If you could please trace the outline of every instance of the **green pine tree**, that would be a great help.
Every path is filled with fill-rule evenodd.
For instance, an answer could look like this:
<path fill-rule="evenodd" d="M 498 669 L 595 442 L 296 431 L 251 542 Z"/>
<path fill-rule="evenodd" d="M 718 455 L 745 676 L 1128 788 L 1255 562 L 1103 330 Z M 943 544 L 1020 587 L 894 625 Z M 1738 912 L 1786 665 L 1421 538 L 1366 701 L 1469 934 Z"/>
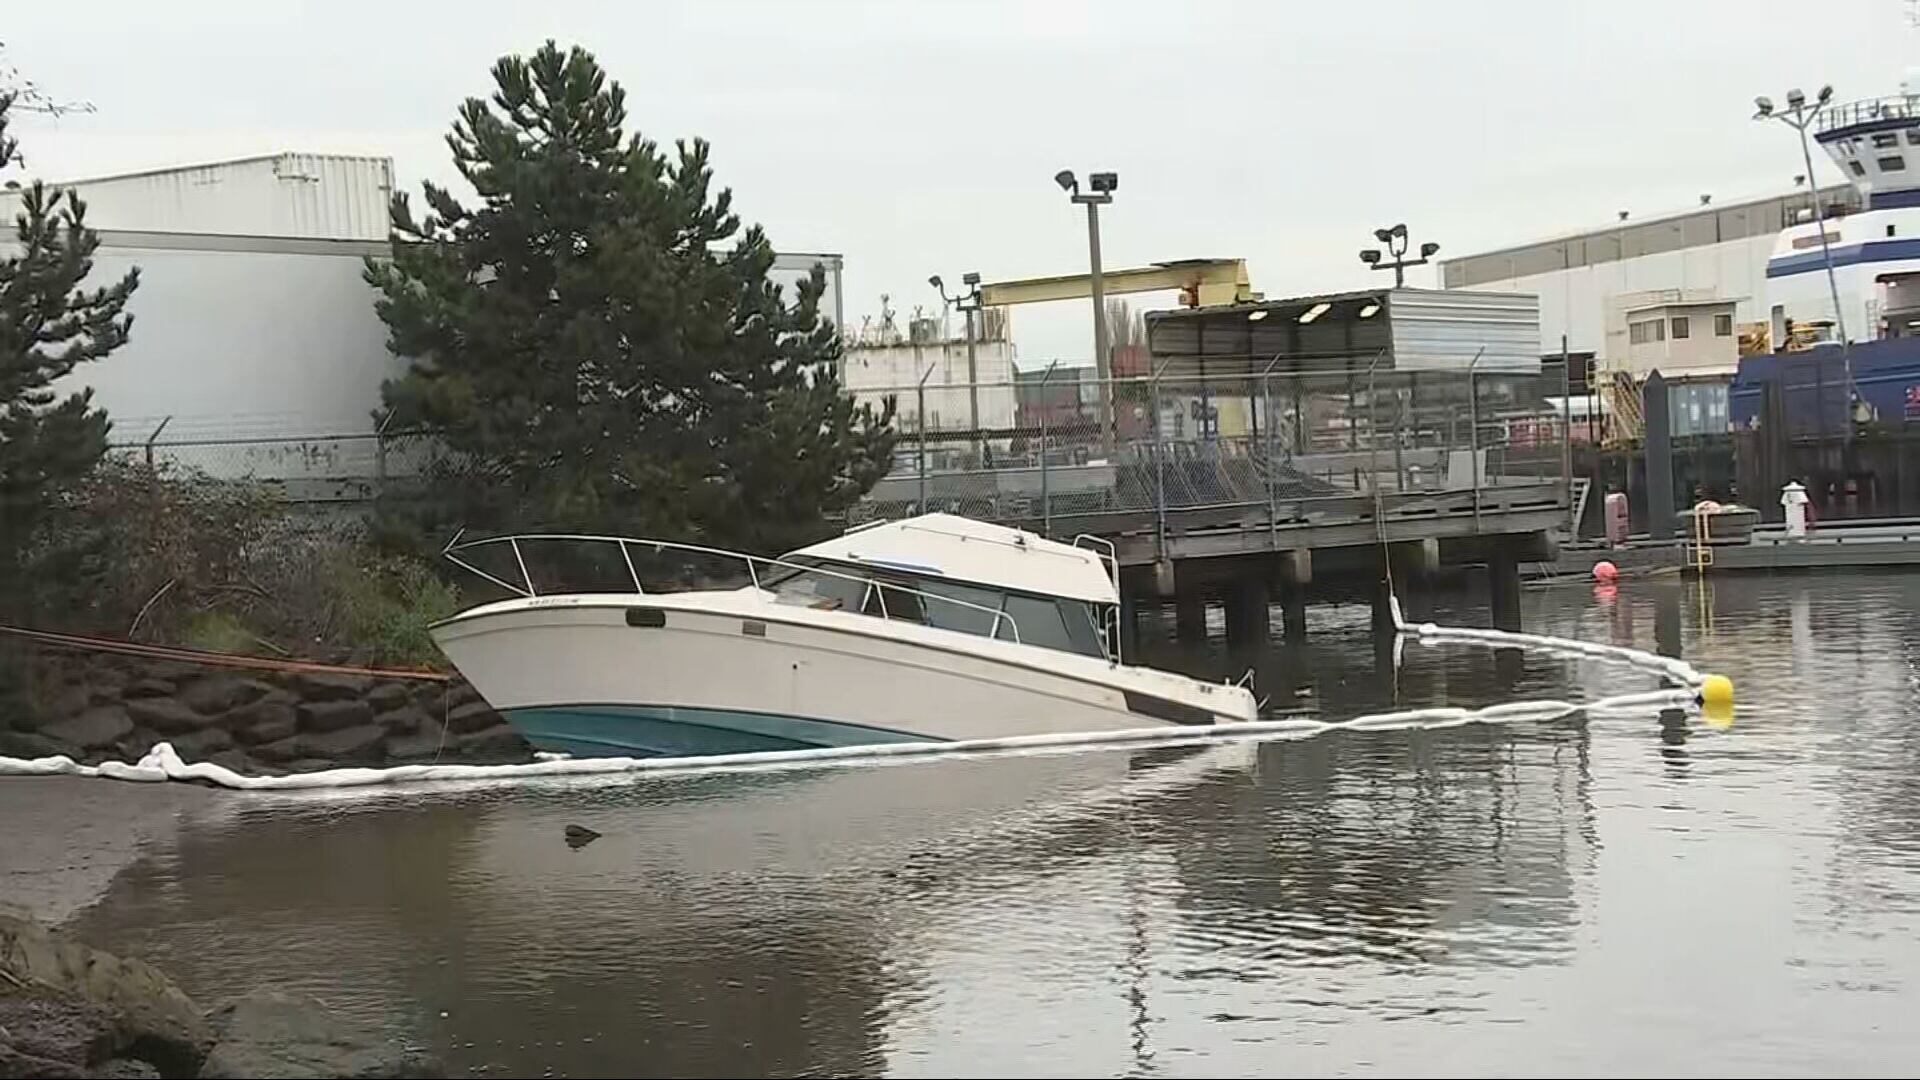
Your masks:
<path fill-rule="evenodd" d="M 392 427 L 436 431 L 458 469 L 443 470 L 429 487 L 443 527 L 612 529 L 768 550 L 819 534 L 826 514 L 847 508 L 885 473 L 892 453 L 892 408 L 857 407 L 837 382 L 840 334 L 820 309 L 825 274 L 818 267 L 790 300 L 768 277 L 775 253 L 760 227 L 742 227 L 729 190 L 715 190 L 705 141 L 678 142 L 670 155 L 626 128 L 626 97 L 588 52 L 548 42 L 530 57 L 508 56 L 494 64 L 491 100 L 467 99 L 447 141 L 458 169 L 479 196 L 471 207 L 432 183 L 423 189 L 429 213 L 417 219 L 404 193 L 394 198 L 392 258 L 367 263 L 392 353 L 411 360 L 409 371 L 383 388 Z"/>
<path fill-rule="evenodd" d="M 31 181 L 20 189 L 14 243 L 0 255 L 0 605 L 22 608 L 32 593 L 27 555 L 36 530 L 57 500 L 81 481 L 105 453 L 110 422 L 104 411 L 94 407 L 87 388 L 61 395 L 53 385 L 82 364 L 100 360 L 125 343 L 133 317 L 124 310 L 139 281 L 137 269 L 99 288 L 85 289 L 100 238 L 85 225 L 85 205 L 74 193 Z M 8 119 L 18 97 L 0 85 L 0 177 L 18 161 L 18 144 L 8 133 Z"/>

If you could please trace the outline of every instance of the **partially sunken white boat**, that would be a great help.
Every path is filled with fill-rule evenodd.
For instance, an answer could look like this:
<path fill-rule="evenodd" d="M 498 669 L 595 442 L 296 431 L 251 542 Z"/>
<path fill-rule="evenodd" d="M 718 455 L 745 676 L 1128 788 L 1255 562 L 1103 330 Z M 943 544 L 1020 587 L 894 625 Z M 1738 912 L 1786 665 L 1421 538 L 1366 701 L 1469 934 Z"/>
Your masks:
<path fill-rule="evenodd" d="M 964 740 L 1253 720 L 1257 702 L 1244 686 L 1211 683 L 1121 662 L 1116 575 L 1109 548 L 1053 542 L 1027 532 L 941 513 L 867 526 L 774 560 L 660 541 L 590 536 L 517 536 L 456 543 L 448 557 L 517 595 L 458 614 L 432 628 L 437 644 L 487 701 L 537 749 L 579 756 L 691 756 L 892 742 Z M 537 587 L 535 548 L 595 546 L 631 579 L 623 590 L 559 591 Z M 744 586 L 666 591 L 647 586 L 642 568 L 664 558 L 728 560 L 747 582 Z M 512 569 L 493 574 L 476 565 L 482 548 Z"/>

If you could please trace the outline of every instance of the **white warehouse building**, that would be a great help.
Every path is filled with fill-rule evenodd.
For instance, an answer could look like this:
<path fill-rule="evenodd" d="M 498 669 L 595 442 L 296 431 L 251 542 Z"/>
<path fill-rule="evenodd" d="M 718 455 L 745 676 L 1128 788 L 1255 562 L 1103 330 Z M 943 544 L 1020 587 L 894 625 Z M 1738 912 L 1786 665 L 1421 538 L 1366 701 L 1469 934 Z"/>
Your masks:
<path fill-rule="evenodd" d="M 382 382 L 404 368 L 386 349 L 386 328 L 374 311 L 374 292 L 363 280 L 363 259 L 388 254 L 388 206 L 395 187 L 393 164 L 388 158 L 286 153 L 60 183 L 86 200 L 88 222 L 102 237 L 89 287 L 98 287 L 138 265 L 142 280 L 128 307 L 135 319 L 130 342 L 105 360 L 76 370 L 61 391 L 89 385 L 113 420 L 116 444 L 139 444 L 166 423 L 160 442 L 175 445 L 175 456 L 219 474 L 272 477 L 370 475 L 371 441 Z M 781 254 L 774 270 L 783 282 L 797 281 L 822 263 L 829 279 L 822 311 L 840 321 L 842 259 L 837 255 Z M 10 223 L 18 209 L 19 194 L 0 190 L 0 216 Z M 179 443 L 203 443 L 201 452 L 187 452 Z M 253 441 L 282 439 L 278 447 Z M 14 243 L 9 229 L 0 244 Z"/>
<path fill-rule="evenodd" d="M 1770 323 L 1767 270 L 1785 229 L 1813 217 L 1813 195 L 1803 191 L 1722 205 L 1707 202 L 1686 212 L 1645 219 L 1624 218 L 1611 226 L 1442 261 L 1439 268 L 1443 288 L 1530 293 L 1539 297 L 1542 345 L 1555 350 L 1563 333 L 1570 351 L 1608 357 L 1607 341 L 1621 298 L 1672 293 L 1692 300 L 1732 302 L 1735 329 Z M 1863 206 L 1858 192 L 1843 183 L 1819 191 L 1829 216 L 1851 214 Z M 1822 314 L 1818 310 L 1802 313 L 1809 318 Z"/>
<path fill-rule="evenodd" d="M 1840 340 L 1856 343 L 1920 336 L 1920 68 L 1908 73 L 1897 94 L 1854 101 L 1832 101 L 1826 88 L 1813 100 L 1788 100 L 1788 108 L 1806 106 L 1809 134 L 1849 182 L 1812 193 L 1807 190 L 1720 206 L 1702 196 L 1701 205 L 1687 212 L 1644 220 L 1623 217 L 1612 226 L 1443 261 L 1439 271 L 1444 288 L 1531 292 L 1540 298 L 1543 340 L 1550 348 L 1564 333 L 1570 352 L 1595 355 L 1602 364 L 1624 371 L 1633 342 L 1628 321 L 1645 321 L 1644 330 L 1659 332 L 1644 314 L 1661 308 L 1668 325 L 1692 336 L 1697 315 L 1709 318 L 1714 336 L 1746 335 L 1771 350 Z M 1760 99 L 1762 112 L 1772 113 L 1774 103 Z"/>

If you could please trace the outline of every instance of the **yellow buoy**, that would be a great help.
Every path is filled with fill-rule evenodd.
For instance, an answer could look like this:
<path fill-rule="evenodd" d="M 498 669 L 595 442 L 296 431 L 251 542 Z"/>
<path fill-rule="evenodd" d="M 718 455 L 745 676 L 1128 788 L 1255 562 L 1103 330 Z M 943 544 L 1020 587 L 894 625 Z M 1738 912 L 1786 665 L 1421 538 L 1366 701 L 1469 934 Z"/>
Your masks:
<path fill-rule="evenodd" d="M 1726 676 L 1714 674 L 1705 677 L 1698 692 L 1704 718 L 1712 727 L 1725 728 L 1731 725 L 1733 718 L 1733 684 Z"/>

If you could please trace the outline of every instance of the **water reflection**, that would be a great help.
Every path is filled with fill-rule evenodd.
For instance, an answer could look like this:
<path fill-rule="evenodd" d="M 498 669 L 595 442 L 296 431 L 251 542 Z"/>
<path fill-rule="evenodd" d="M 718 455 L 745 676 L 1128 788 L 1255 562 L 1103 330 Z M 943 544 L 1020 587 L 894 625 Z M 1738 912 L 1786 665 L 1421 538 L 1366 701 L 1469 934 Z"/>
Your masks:
<path fill-rule="evenodd" d="M 459 1071 L 575 1075 L 1222 1075 L 1316 1072 L 1877 1071 L 1920 1054 L 1908 1014 L 1920 951 L 1920 581 L 1905 577 L 1726 578 L 1705 594 L 1678 582 L 1638 582 L 1601 597 L 1584 584 L 1527 593 L 1529 628 L 1656 649 L 1734 675 L 1743 704 L 1733 733 L 1707 733 L 1685 714 L 1417 732 L 1346 733 L 1304 741 L 1134 753 L 1106 752 L 751 776 L 652 778 L 378 797 L 253 799 L 206 793 L 224 812 L 189 820 L 116 878 L 76 928 L 162 963 L 208 999 L 267 983 L 317 994 L 336 1008 L 432 1038 Z M 1466 647 L 1408 644 L 1399 657 L 1377 650 L 1358 606 L 1314 611 L 1308 641 L 1249 653 L 1162 645 L 1155 660 L 1224 679 L 1251 669 L 1269 715 L 1341 716 L 1427 704 L 1477 705 L 1522 696 L 1593 698 L 1646 683 L 1618 667 Z M 1484 622 L 1474 596 L 1432 597 L 1436 622 Z M 570 823 L 602 834 L 584 847 L 566 842 Z"/>

